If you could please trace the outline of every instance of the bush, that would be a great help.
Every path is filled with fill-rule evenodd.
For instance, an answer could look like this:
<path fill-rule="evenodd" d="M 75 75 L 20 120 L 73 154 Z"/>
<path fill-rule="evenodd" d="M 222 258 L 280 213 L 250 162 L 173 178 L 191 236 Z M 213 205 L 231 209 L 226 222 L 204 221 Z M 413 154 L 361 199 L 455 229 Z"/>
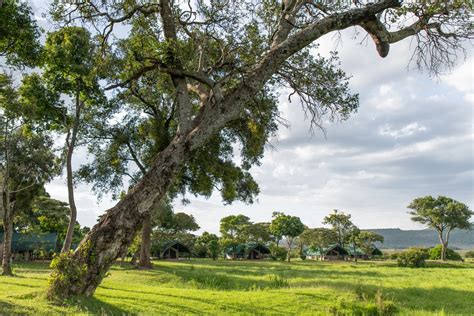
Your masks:
<path fill-rule="evenodd" d="M 440 244 L 429 250 L 429 259 L 432 260 L 440 260 L 441 258 L 442 247 Z M 463 260 L 461 255 L 455 251 L 451 249 L 448 248 L 446 252 L 446 259 L 449 260 L 457 261 L 461 261 Z"/>
<path fill-rule="evenodd" d="M 393 254 L 392 252 L 389 256 L 389 259 L 393 260 L 397 260 L 400 255 L 400 254 L 399 252 L 395 252 Z"/>
<path fill-rule="evenodd" d="M 397 262 L 398 266 L 403 267 L 409 267 L 413 268 L 424 267 L 425 265 L 425 260 L 429 257 L 428 253 L 428 249 L 418 248 L 411 248 L 406 251 L 398 255 Z"/>
<path fill-rule="evenodd" d="M 60 299 L 69 296 L 73 287 L 78 285 L 81 286 L 83 281 L 83 275 L 87 272 L 85 264 L 77 264 L 72 260 L 73 252 L 71 251 L 67 253 L 63 253 L 54 256 L 50 266 L 53 270 L 48 281 L 50 285 L 47 294 L 48 298 L 53 299 Z"/>
<path fill-rule="evenodd" d="M 469 251 L 465 253 L 465 258 L 474 258 L 474 251 Z"/>
<path fill-rule="evenodd" d="M 285 248 L 274 245 L 272 245 L 271 247 L 270 245 L 271 254 L 271 258 L 274 260 L 280 260 L 282 261 L 286 260 L 287 256 L 287 251 Z"/>
<path fill-rule="evenodd" d="M 304 254 L 300 254 L 300 259 L 302 260 L 306 260 L 306 255 Z"/>

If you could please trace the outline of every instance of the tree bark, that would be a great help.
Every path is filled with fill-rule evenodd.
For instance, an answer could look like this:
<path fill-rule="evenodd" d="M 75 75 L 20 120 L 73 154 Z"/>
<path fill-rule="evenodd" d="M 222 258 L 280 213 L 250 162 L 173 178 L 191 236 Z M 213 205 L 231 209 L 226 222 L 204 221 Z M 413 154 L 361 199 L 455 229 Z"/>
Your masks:
<path fill-rule="evenodd" d="M 67 145 L 67 155 L 66 159 L 67 179 L 68 196 L 68 200 L 70 211 L 70 215 L 68 227 L 61 253 L 69 252 L 71 248 L 72 240 L 77 218 L 77 210 L 75 202 L 74 193 L 73 173 L 72 160 L 73 153 L 76 145 L 77 135 L 79 129 L 81 112 L 82 105 L 79 98 L 80 91 L 79 88 L 79 83 L 76 94 L 76 108 L 74 121 L 69 140 L 69 134 L 66 141 Z"/>
<path fill-rule="evenodd" d="M 4 201 L 5 208 L 4 212 L 3 223 L 4 228 L 3 247 L 2 270 L 2 275 L 12 275 L 11 260 L 11 249 L 12 241 L 13 227 L 11 210 L 9 206 L 7 201 Z M 5 200 L 9 199 L 8 195 Z"/>
<path fill-rule="evenodd" d="M 98 222 L 87 235 L 73 254 L 70 259 L 77 265 L 86 267 L 84 274 L 80 277 L 67 275 L 65 271 L 54 270 L 56 276 L 49 289 L 50 296 L 60 295 L 62 297 L 67 297 L 79 295 L 91 296 L 104 277 L 107 271 L 119 255 L 129 247 L 132 242 L 136 232 L 142 225 L 147 212 L 151 207 L 165 195 L 170 185 L 184 163 L 190 147 L 183 137 L 178 135 L 166 149 L 159 154 L 151 169 L 136 186 L 129 191 L 125 198 L 119 201 L 117 205 L 107 211 L 100 218 Z"/>
<path fill-rule="evenodd" d="M 129 247 L 137 230 L 142 226 L 146 213 L 155 202 L 161 200 L 183 165 L 190 156 L 192 151 L 207 141 L 228 123 L 237 118 L 245 111 L 244 105 L 258 93 L 286 59 L 325 34 L 359 24 L 373 15 L 391 7 L 396 7 L 401 4 L 396 0 L 388 0 L 369 5 L 365 8 L 351 9 L 346 12 L 333 14 L 314 23 L 297 32 L 270 49 L 237 85 L 222 95 L 218 85 L 214 86 L 216 96 L 202 107 L 189 125 L 185 121 L 188 113 L 186 108 L 180 109 L 180 131 L 168 147 L 158 154 L 152 167 L 134 188 L 115 206 L 106 212 L 81 243 L 70 259 L 73 264 L 84 268 L 84 275 L 78 276 L 67 275 L 67 271 L 54 270 L 49 292 L 64 297 L 79 295 L 91 296 L 101 282 L 107 271 L 120 253 Z M 179 103 L 186 103 L 186 95 L 181 93 L 177 99 Z M 185 91 L 180 82 L 175 82 L 177 90 Z"/>
<path fill-rule="evenodd" d="M 150 259 L 151 255 L 151 236 L 152 230 L 151 223 L 152 219 L 151 214 L 151 210 L 144 215 L 144 218 L 142 228 L 142 240 L 140 250 L 140 259 L 138 265 L 139 269 L 152 269 L 152 264 Z"/>

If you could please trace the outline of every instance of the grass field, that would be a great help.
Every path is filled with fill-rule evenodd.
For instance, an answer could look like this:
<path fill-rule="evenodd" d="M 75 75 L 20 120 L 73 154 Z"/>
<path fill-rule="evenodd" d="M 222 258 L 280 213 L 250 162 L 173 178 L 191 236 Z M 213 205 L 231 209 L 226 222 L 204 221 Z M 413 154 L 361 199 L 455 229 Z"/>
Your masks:
<path fill-rule="evenodd" d="M 433 315 L 437 314 L 474 315 L 474 263 L 445 264 L 429 263 L 428 267 L 419 269 L 401 268 L 390 262 L 339 263 L 298 261 L 290 264 L 271 261 L 231 261 L 191 260 L 176 262 L 157 261 L 153 270 L 143 271 L 115 266 L 99 288 L 93 298 L 83 298 L 60 305 L 47 303 L 43 295 L 49 273 L 48 264 L 26 264 L 14 265 L 16 277 L 0 277 L 0 314 L 17 314 L 88 313 L 108 315 L 139 314 L 285 314 L 373 314 L 381 306 L 391 306 L 390 301 L 396 306 L 398 313 L 408 315 Z"/>

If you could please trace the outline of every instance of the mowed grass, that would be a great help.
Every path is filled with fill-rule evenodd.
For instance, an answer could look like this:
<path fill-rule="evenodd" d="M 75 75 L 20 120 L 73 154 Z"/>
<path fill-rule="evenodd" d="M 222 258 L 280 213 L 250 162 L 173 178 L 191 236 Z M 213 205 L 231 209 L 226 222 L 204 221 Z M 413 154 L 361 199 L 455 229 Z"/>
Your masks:
<path fill-rule="evenodd" d="M 233 261 L 191 260 L 174 262 L 156 261 L 154 269 L 147 271 L 115 266 L 92 298 L 82 298 L 62 304 L 51 304 L 44 297 L 49 271 L 48 265 L 37 263 L 14 265 L 15 277 L 0 277 L 0 314 L 48 314 L 65 313 L 110 315 L 157 314 L 185 315 L 190 314 L 276 314 L 280 315 L 305 314 L 311 315 L 369 313 L 371 309 L 363 309 L 388 300 L 393 301 L 400 314 L 411 315 L 461 314 L 474 316 L 474 263 L 447 264 L 429 263 L 428 267 L 419 269 L 399 268 L 392 262 L 363 262 L 356 264 L 349 262 L 330 262 L 296 261 L 292 264 L 270 261 Z"/>

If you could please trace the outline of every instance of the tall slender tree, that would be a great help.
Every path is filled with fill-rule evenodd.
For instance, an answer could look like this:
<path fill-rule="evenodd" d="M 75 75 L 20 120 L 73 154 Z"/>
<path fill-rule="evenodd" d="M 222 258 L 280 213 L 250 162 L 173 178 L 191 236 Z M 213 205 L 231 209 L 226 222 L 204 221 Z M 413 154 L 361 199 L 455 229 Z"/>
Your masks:
<path fill-rule="evenodd" d="M 167 147 L 155 155 L 147 172 L 126 196 L 104 215 L 69 259 L 75 264 L 87 266 L 81 277 L 67 275 L 65 271 L 54 270 L 49 290 L 50 296 L 92 295 L 115 258 L 131 243 L 136 231 L 142 226 L 144 215 L 155 201 L 164 198 L 187 162 L 192 161 L 200 149 L 208 145 L 215 137 L 226 135 L 226 131 L 233 126 L 247 126 L 247 133 L 258 130 L 260 118 L 274 117 L 278 112 L 277 107 L 261 108 L 254 98 L 274 92 L 283 86 L 290 87 L 300 98 L 314 126 L 320 124 L 323 115 L 335 118 L 347 118 L 358 106 L 357 96 L 349 92 L 346 74 L 339 68 L 335 57 L 327 59 L 312 53 L 318 49 L 314 43 L 324 35 L 355 26 L 361 27 L 373 40 L 380 56 L 387 56 L 391 44 L 413 36 L 416 42 L 414 59 L 420 67 L 426 66 L 435 74 L 454 64 L 457 49 L 462 49 L 463 40 L 472 39 L 472 5 L 470 1 L 460 1 L 444 4 L 424 2 L 403 4 L 397 0 L 384 0 L 368 4 L 339 2 L 329 7 L 323 4 L 297 0 L 267 1 L 248 0 L 231 2 L 225 0 L 189 2 L 189 6 L 183 7 L 170 0 L 148 3 L 134 2 L 108 2 L 92 0 L 83 2 L 55 3 L 54 17 L 65 22 L 73 22 L 78 19 L 87 24 L 104 26 L 99 35 L 107 59 L 117 59 L 115 75 L 110 77 L 109 90 L 124 90 L 151 71 L 159 71 L 169 78 L 176 101 L 177 131 Z M 141 23 L 151 25 L 150 29 L 142 33 L 133 43 L 138 48 L 130 59 L 118 54 L 111 58 L 108 52 L 115 52 L 119 41 L 113 41 L 113 31 L 121 23 Z"/>
<path fill-rule="evenodd" d="M 45 183 L 57 174 L 57 164 L 52 148 L 53 142 L 51 138 L 43 134 L 34 133 L 14 110 L 19 102 L 18 93 L 14 88 L 10 77 L 1 73 L 0 78 L 0 176 L 2 180 L 0 184 L 1 205 L 3 217 L 4 236 L 3 243 L 2 275 L 11 275 L 11 247 L 14 217 L 20 212 L 30 208 L 34 197 L 40 193 Z"/>

